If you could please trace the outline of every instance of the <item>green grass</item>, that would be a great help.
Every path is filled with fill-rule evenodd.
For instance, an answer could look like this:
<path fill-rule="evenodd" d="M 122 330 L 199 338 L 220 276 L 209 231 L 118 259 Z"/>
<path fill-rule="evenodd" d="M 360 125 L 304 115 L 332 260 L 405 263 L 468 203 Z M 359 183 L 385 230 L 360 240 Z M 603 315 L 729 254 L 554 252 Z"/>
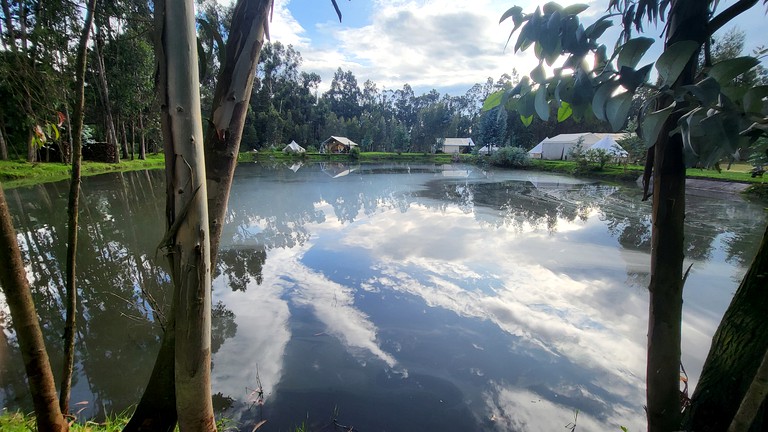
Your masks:
<path fill-rule="evenodd" d="M 0 161 L 0 181 L 5 188 L 9 188 L 32 184 L 63 180 L 71 177 L 71 165 L 63 163 L 50 162 L 30 163 L 18 160 Z M 81 170 L 83 176 L 102 174 L 107 172 L 128 171 L 160 168 L 164 167 L 164 158 L 162 154 L 147 155 L 147 160 L 124 160 L 117 164 L 84 161 Z"/>
<path fill-rule="evenodd" d="M 131 418 L 130 411 L 127 411 L 120 414 L 108 418 L 102 422 L 87 421 L 83 422 L 70 422 L 70 432 L 121 432 Z M 0 413 L 0 431 L 5 432 L 31 432 L 36 431 L 35 417 L 33 413 L 27 414 L 20 412 L 9 412 L 4 409 Z M 238 430 L 237 425 L 232 420 L 225 418 L 217 418 L 217 430 L 221 432 L 234 431 Z M 178 425 L 174 430 L 178 432 Z"/>

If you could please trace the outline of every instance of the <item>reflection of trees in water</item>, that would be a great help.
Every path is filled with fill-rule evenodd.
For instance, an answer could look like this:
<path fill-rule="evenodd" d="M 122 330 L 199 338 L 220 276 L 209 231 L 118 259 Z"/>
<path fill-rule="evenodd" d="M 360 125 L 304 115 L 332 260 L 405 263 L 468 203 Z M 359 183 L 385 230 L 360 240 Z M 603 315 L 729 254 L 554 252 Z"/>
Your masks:
<path fill-rule="evenodd" d="M 122 410 L 138 401 L 153 363 L 160 338 L 162 313 L 170 300 L 169 276 L 162 265 L 165 261 L 156 248 L 164 230 L 162 215 L 164 203 L 162 171 L 113 174 L 86 179 L 83 184 L 80 240 L 78 251 L 77 283 L 80 299 L 78 306 L 76 372 L 73 378 L 74 398 L 78 397 L 78 388 L 87 388 L 95 399 L 90 405 L 90 414 L 98 416 Z M 32 282 L 34 300 L 43 325 L 42 329 L 55 374 L 60 370 L 64 308 L 63 299 L 66 246 L 66 210 L 67 188 L 62 184 L 57 183 L 9 191 L 14 221 Z M 13 366 L 8 374 L 3 373 L 3 397 L 9 409 L 28 409 L 30 405 L 27 395 L 18 393 L 17 382 L 23 382 L 23 367 Z M 213 338 L 220 341 L 233 336 L 236 326 L 221 324 L 214 329 Z M 12 358 L 20 358 L 15 336 L 8 341 Z M 222 311 L 221 316 L 234 324 L 233 317 Z M 3 327 L 10 328 L 8 317 L 3 317 Z"/>
<path fill-rule="evenodd" d="M 257 285 L 261 284 L 263 280 L 262 270 L 267 256 L 266 250 L 262 247 L 261 249 L 255 248 L 234 248 L 220 251 L 218 255 L 216 268 L 214 274 L 215 278 L 223 275 L 226 279 L 226 284 L 234 291 L 246 291 L 250 282 L 255 281 Z"/>
<path fill-rule="evenodd" d="M 556 232 L 559 221 L 587 220 L 590 214 L 596 211 L 610 233 L 623 248 L 634 251 L 649 252 L 651 236 L 650 205 L 641 200 L 640 191 L 629 188 L 622 189 L 620 194 L 617 186 L 594 184 L 565 184 L 524 181 L 506 181 L 490 183 L 481 183 L 470 180 L 461 182 L 441 180 L 429 182 L 428 189 L 418 195 L 439 200 L 437 206 L 442 212 L 452 205 L 470 214 L 476 206 L 498 210 L 497 214 L 490 215 L 475 210 L 474 215 L 477 221 L 493 227 L 511 227 L 521 232 L 525 227 L 544 228 L 550 232 Z M 745 257 L 753 257 L 759 239 L 744 234 L 762 226 L 766 217 L 755 207 L 740 201 L 699 197 L 692 197 L 687 200 L 686 234 L 686 258 L 693 260 L 708 260 L 716 246 L 716 239 L 721 235 L 728 258 L 742 265 L 748 264 Z M 741 230 L 733 225 L 734 220 L 745 221 Z"/>

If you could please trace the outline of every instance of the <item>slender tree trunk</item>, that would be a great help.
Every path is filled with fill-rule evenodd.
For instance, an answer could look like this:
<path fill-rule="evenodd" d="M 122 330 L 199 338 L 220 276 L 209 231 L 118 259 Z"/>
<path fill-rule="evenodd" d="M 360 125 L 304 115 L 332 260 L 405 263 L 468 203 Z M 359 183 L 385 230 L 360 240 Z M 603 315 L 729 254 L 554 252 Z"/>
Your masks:
<path fill-rule="evenodd" d="M 13 25 L 12 16 L 10 10 L 10 6 L 8 0 L 0 0 L 1 5 L 5 20 L 5 24 L 8 43 L 10 47 L 11 51 L 15 53 L 17 51 L 16 42 L 16 38 Z"/>
<path fill-rule="evenodd" d="M 120 144 L 118 140 L 111 108 L 110 98 L 104 63 L 103 50 L 104 43 L 102 31 L 97 28 L 96 41 L 94 45 L 95 55 L 96 53 L 95 61 L 98 80 L 99 95 L 104 109 L 105 121 L 105 125 L 107 133 L 107 142 L 114 147 L 114 163 L 119 163 L 120 159 Z"/>
<path fill-rule="evenodd" d="M 210 382 L 211 282 L 207 198 L 203 146 L 202 121 L 200 103 L 194 11 L 194 1 L 161 0 L 156 3 L 155 16 L 158 39 L 156 46 L 158 64 L 158 84 L 166 165 L 167 191 L 167 215 L 168 231 L 164 240 L 167 249 L 174 286 L 175 310 L 175 377 L 176 407 L 180 429 L 184 431 L 215 431 Z"/>
<path fill-rule="evenodd" d="M 8 160 L 8 154 L 7 145 L 5 139 L 5 135 L 4 130 L 0 125 L 0 160 Z"/>
<path fill-rule="evenodd" d="M 264 38 L 264 30 L 273 0 L 239 0 L 235 7 L 231 29 L 226 46 L 227 55 L 218 80 L 211 110 L 212 116 L 205 141 L 207 182 L 209 191 L 208 204 L 210 219 L 212 265 L 214 265 L 224 224 L 230 191 L 239 152 L 239 148 L 250 98 L 255 72 Z"/>
<path fill-rule="evenodd" d="M 77 304 L 76 263 L 78 236 L 79 201 L 81 185 L 82 134 L 84 111 L 84 87 L 87 57 L 87 46 L 93 21 L 93 17 L 96 0 L 89 0 L 83 29 L 79 41 L 75 65 L 76 69 L 75 97 L 74 106 L 74 130 L 70 129 L 71 133 L 71 152 L 72 168 L 68 208 L 68 238 L 66 271 L 67 305 L 64 335 L 64 358 L 59 405 L 62 413 L 68 413 L 71 387 L 71 379 L 74 365 Z"/>
<path fill-rule="evenodd" d="M 752 383 L 766 351 L 768 351 L 768 338 L 766 314 L 768 310 L 768 290 L 765 283 L 768 278 L 768 228 L 767 228 L 756 256 L 742 280 L 715 334 L 698 383 L 691 399 L 691 407 L 686 411 L 684 429 L 706 432 L 715 431 L 725 431 L 739 408 L 739 404 Z M 761 421 L 768 417 L 768 408 L 763 407 Z M 757 430 L 764 430 L 762 423 Z"/>
<path fill-rule="evenodd" d="M 129 151 L 128 148 L 128 142 L 126 129 L 124 121 L 120 121 L 119 124 L 120 124 L 121 132 L 121 139 L 122 147 L 123 159 L 129 159 L 130 157 Z"/>
<path fill-rule="evenodd" d="M 647 382 L 647 410 L 649 431 L 667 432 L 679 429 L 681 418 L 680 383 L 681 333 L 683 280 L 685 195 L 685 168 L 682 139 L 679 133 L 669 137 L 669 132 L 677 126 L 678 115 L 673 115 L 668 119 L 655 145 L 654 156 L 654 182 L 653 189 L 651 270 L 648 335 Z M 693 40 L 702 45 L 706 38 L 706 27 L 701 24 L 708 20 L 708 2 L 683 0 L 672 0 L 665 45 L 667 47 L 684 40 Z M 695 65 L 695 55 L 673 86 L 674 88 L 694 83 Z M 667 106 L 672 100 L 663 100 L 662 105 Z"/>
<path fill-rule="evenodd" d="M 135 125 L 135 121 L 132 117 L 131 122 L 131 129 L 130 150 L 130 160 L 134 161 L 135 155 L 135 134 L 136 130 Z"/>
<path fill-rule="evenodd" d="M 140 140 L 139 159 L 144 160 L 146 159 L 146 151 L 145 132 L 143 124 L 143 114 L 139 114 L 139 118 Z"/>
<path fill-rule="evenodd" d="M 37 147 L 34 138 L 36 133 L 32 130 L 29 131 L 27 146 L 28 153 L 27 154 L 27 161 L 31 163 L 37 162 Z"/>
<path fill-rule="evenodd" d="M 38 430 L 59 432 L 68 430 L 68 425 L 59 408 L 54 380 L 37 315 L 32 298 L 21 255 L 3 191 L 0 187 L 0 260 L 3 264 L 0 268 L 0 280 L 13 321 L 25 366 L 30 391 L 34 404 Z"/>

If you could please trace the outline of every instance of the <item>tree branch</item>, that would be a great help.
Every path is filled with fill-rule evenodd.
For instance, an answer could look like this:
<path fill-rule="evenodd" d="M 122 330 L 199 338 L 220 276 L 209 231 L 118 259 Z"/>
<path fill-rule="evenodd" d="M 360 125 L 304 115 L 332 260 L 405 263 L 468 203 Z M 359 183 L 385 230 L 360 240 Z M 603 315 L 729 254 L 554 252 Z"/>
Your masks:
<path fill-rule="evenodd" d="M 709 34 L 710 36 L 716 32 L 726 24 L 739 15 L 749 9 L 756 4 L 759 0 L 740 0 L 710 20 L 709 25 Z"/>

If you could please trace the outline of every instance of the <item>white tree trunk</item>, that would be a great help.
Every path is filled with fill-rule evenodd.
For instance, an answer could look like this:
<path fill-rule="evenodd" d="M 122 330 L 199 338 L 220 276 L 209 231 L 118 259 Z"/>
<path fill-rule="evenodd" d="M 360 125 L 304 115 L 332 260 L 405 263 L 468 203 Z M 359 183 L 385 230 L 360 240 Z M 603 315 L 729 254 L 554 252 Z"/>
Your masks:
<path fill-rule="evenodd" d="M 159 40 L 156 45 L 159 68 L 159 98 L 162 111 L 162 124 L 166 162 L 167 194 L 167 221 L 169 229 L 163 242 L 168 252 L 174 286 L 176 340 L 175 345 L 175 376 L 176 404 L 180 430 L 185 431 L 215 431 L 210 384 L 210 338 L 211 282 L 207 203 L 203 149 L 203 138 L 198 76 L 198 66 L 194 14 L 194 2 L 190 0 L 160 1 L 156 3 L 156 17 Z"/>

